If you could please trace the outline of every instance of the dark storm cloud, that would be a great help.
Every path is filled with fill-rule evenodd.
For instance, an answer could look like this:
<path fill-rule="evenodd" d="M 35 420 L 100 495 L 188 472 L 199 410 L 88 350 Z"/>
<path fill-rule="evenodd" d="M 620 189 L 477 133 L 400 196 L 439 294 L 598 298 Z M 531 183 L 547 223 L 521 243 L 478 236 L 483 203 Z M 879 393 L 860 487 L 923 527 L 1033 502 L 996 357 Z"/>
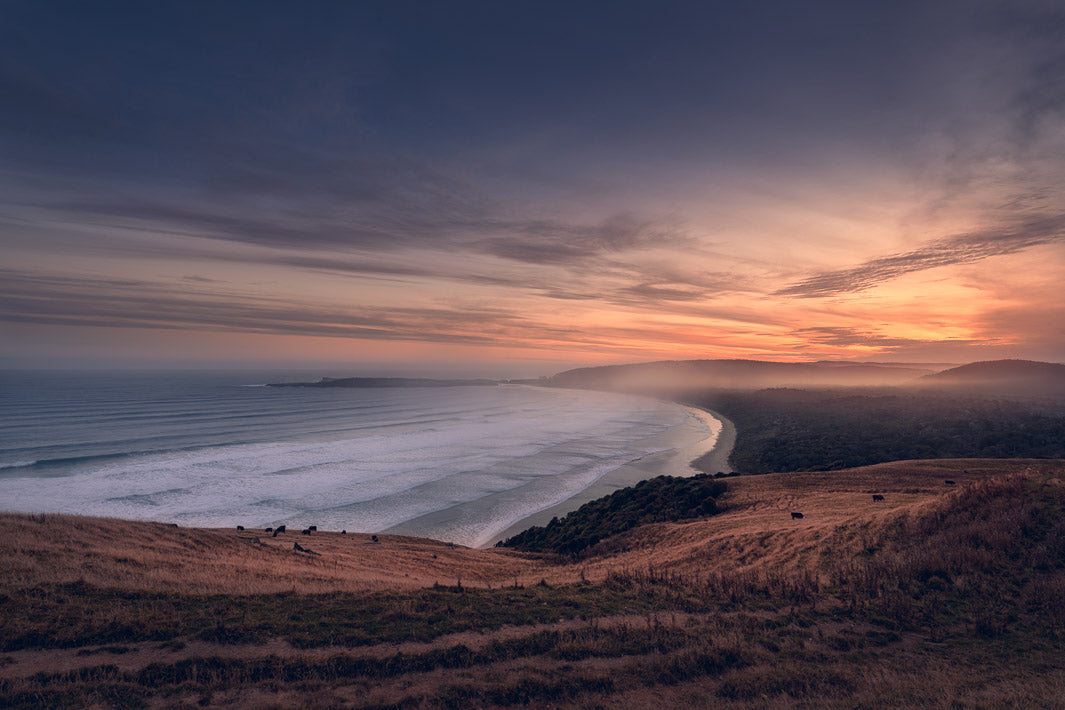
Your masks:
<path fill-rule="evenodd" d="M 1013 254 L 1032 247 L 1065 240 L 1065 215 L 1056 215 L 1028 220 L 1012 226 L 935 241 L 922 248 L 909 252 L 871 260 L 853 268 L 830 271 L 814 275 L 777 291 L 775 295 L 792 296 L 806 298 L 829 297 L 862 291 L 907 274 L 940 267 L 975 263 L 990 257 Z"/>

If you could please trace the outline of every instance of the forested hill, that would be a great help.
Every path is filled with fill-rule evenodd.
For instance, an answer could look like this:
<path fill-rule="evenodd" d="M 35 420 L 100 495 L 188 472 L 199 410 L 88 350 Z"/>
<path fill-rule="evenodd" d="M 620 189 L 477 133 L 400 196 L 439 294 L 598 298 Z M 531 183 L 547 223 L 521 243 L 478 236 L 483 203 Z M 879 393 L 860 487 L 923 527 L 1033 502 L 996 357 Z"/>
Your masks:
<path fill-rule="evenodd" d="M 950 458 L 1065 458 L 1065 403 L 1051 398 L 1031 399 L 970 394 L 946 390 L 878 389 L 768 389 L 755 392 L 691 391 L 686 401 L 721 413 L 735 424 L 738 436 L 729 462 L 735 470 L 746 473 L 790 471 L 831 470 L 900 460 Z"/>
<path fill-rule="evenodd" d="M 960 388 L 976 391 L 1003 394 L 1046 396 L 1065 396 L 1065 365 L 1054 363 L 1023 360 L 999 360 L 972 363 L 922 377 L 915 384 L 923 387 Z"/>

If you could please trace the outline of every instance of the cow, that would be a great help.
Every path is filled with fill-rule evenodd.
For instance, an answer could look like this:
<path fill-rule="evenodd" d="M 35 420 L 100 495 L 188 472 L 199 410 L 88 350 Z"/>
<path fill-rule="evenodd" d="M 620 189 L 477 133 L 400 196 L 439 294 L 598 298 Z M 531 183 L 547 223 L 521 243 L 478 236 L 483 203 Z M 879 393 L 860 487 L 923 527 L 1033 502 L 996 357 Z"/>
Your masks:
<path fill-rule="evenodd" d="M 273 528 L 272 527 L 268 527 L 264 529 L 264 532 L 272 532 L 273 530 Z"/>
<path fill-rule="evenodd" d="M 273 537 L 275 537 L 280 533 L 286 532 L 286 527 L 285 525 L 281 525 L 276 528 L 273 532 Z"/>
<path fill-rule="evenodd" d="M 873 501 L 884 501 L 885 499 L 884 495 L 878 494 L 873 494 L 872 497 Z"/>
<path fill-rule="evenodd" d="M 374 534 L 374 535 L 371 536 L 371 541 L 374 543 L 378 543 L 380 542 L 378 536 Z"/>
<path fill-rule="evenodd" d="M 950 479 L 946 480 L 945 479 L 945 484 L 948 485 L 952 486 L 956 484 L 957 483 L 953 480 L 948 480 Z"/>
<path fill-rule="evenodd" d="M 236 528 L 239 531 L 244 531 L 245 527 L 241 525 L 237 525 Z"/>
<path fill-rule="evenodd" d="M 310 525 L 307 529 L 310 531 L 314 532 L 317 531 L 317 526 L 315 525 Z"/>
<path fill-rule="evenodd" d="M 342 530 L 340 534 L 345 535 L 346 535 L 346 529 Z"/>
<path fill-rule="evenodd" d="M 803 513 L 799 512 L 791 512 L 790 514 L 792 519 L 800 519 L 804 518 L 804 517 Z"/>

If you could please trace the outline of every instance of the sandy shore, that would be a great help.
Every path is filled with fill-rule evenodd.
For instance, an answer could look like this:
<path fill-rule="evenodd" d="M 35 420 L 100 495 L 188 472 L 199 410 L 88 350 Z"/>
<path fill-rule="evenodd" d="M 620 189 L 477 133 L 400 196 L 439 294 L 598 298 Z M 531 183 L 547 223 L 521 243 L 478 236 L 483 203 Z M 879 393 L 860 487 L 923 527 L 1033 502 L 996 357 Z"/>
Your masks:
<path fill-rule="evenodd" d="M 608 473 L 587 488 L 562 502 L 519 520 L 491 540 L 489 547 L 530 527 L 546 525 L 554 517 L 561 517 L 589 502 L 658 475 L 691 476 L 701 472 L 715 473 L 732 471 L 727 461 L 735 442 L 736 432 L 734 425 L 720 414 L 686 405 L 690 418 L 685 427 L 688 437 L 699 437 L 680 448 L 649 455 Z"/>

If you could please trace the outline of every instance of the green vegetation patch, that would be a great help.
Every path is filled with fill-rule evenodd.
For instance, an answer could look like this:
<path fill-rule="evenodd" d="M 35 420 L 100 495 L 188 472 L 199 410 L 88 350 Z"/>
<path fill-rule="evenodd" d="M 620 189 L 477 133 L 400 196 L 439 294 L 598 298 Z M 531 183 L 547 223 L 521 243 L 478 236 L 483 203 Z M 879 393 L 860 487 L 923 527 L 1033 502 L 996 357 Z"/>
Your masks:
<path fill-rule="evenodd" d="M 726 484 L 703 473 L 692 477 L 661 476 L 647 480 L 586 504 L 561 519 L 556 517 L 545 527 L 533 527 L 497 544 L 528 551 L 575 555 L 607 538 L 643 524 L 710 516 L 720 511 L 716 500 L 726 489 Z"/>

